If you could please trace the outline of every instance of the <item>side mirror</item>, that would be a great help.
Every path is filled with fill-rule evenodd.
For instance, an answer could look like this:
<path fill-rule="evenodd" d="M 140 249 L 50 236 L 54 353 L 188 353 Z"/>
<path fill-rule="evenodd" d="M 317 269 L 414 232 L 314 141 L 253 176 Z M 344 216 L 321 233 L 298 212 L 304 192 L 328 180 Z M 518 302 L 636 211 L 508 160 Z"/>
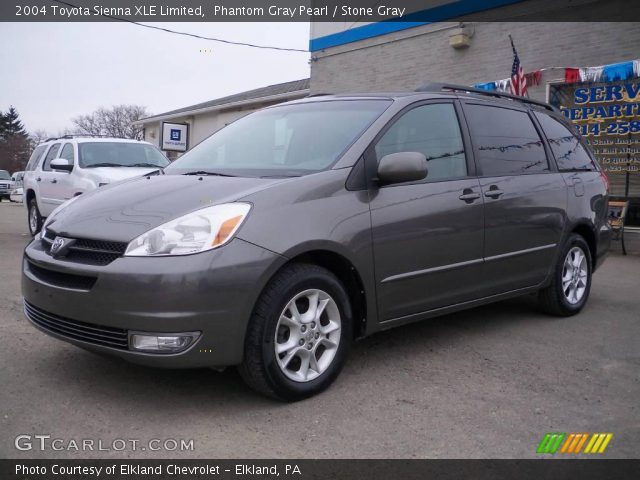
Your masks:
<path fill-rule="evenodd" d="M 380 160 L 377 173 L 380 184 L 390 184 L 421 180 L 425 178 L 428 172 L 426 158 L 424 154 L 417 152 L 399 152 L 386 155 Z"/>
<path fill-rule="evenodd" d="M 73 170 L 73 164 L 68 161 L 67 159 L 61 158 L 56 158 L 50 162 L 50 165 L 51 169 L 55 170 L 59 170 L 63 171 L 70 172 Z"/>

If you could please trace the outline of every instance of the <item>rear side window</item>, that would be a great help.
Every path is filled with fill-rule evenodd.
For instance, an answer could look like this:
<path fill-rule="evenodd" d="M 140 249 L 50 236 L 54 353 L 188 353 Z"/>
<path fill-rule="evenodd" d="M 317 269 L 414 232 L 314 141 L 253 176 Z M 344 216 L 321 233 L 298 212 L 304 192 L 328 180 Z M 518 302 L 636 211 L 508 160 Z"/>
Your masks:
<path fill-rule="evenodd" d="M 376 156 L 378 161 L 385 155 L 402 152 L 420 152 L 426 156 L 428 171 L 427 180 L 463 177 L 467 175 L 467 169 L 463 141 L 457 116 L 453 104 L 428 104 L 417 107 L 409 111 L 399 118 L 380 139 L 375 147 Z"/>
<path fill-rule="evenodd" d="M 58 152 L 60 148 L 61 143 L 57 143 L 53 145 L 52 145 L 48 152 L 46 156 L 43 164 L 42 169 L 46 171 L 50 171 L 51 170 L 50 165 L 51 161 L 56 158 Z"/>
<path fill-rule="evenodd" d="M 39 160 L 43 154 L 46 148 L 46 145 L 40 145 L 33 151 L 26 166 L 25 171 L 31 171 L 35 170 Z"/>
<path fill-rule="evenodd" d="M 63 148 L 59 156 L 59 157 L 68 160 L 72 165 L 74 162 L 74 152 L 73 145 L 70 143 L 66 143 Z"/>
<path fill-rule="evenodd" d="M 546 136 L 560 171 L 567 170 L 581 170 L 596 171 L 596 165 L 579 139 L 570 129 L 559 121 L 543 113 L 536 112 L 535 114 Z"/>
<path fill-rule="evenodd" d="M 477 150 L 477 155 L 483 176 L 502 176 L 544 172 L 549 170 L 548 162 L 542 141 L 530 117 L 526 112 L 491 106 L 469 104 L 464 107 L 468 118 L 473 137 Z"/>

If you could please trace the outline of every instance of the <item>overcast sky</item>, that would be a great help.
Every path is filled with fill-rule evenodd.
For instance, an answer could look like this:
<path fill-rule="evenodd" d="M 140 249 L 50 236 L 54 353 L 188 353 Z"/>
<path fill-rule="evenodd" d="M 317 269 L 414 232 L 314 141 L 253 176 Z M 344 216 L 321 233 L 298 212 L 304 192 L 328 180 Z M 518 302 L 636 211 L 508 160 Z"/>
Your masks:
<path fill-rule="evenodd" d="M 270 51 L 228 45 L 170 34 L 124 23 L 3 23 L 0 28 L 0 110 L 5 111 L 11 105 L 16 106 L 28 131 L 43 129 L 53 135 L 71 125 L 71 117 L 91 112 L 101 106 L 107 107 L 116 104 L 137 104 L 145 106 L 154 114 L 271 84 L 305 78 L 309 76 L 308 53 Z M 170 29 L 238 41 L 302 49 L 308 49 L 309 24 L 304 22 L 276 23 L 153 23 Z"/>

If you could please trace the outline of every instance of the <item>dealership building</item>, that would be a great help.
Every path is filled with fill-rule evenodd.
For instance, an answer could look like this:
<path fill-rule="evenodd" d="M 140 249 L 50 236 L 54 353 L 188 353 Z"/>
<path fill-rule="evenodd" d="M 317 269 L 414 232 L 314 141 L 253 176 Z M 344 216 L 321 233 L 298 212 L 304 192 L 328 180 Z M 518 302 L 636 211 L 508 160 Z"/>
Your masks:
<path fill-rule="evenodd" d="M 143 127 L 145 140 L 163 149 L 170 159 L 174 159 L 187 150 L 221 128 L 239 118 L 259 109 L 272 105 L 304 97 L 309 95 L 309 79 L 303 79 L 255 89 L 158 114 L 140 120 L 135 124 Z"/>

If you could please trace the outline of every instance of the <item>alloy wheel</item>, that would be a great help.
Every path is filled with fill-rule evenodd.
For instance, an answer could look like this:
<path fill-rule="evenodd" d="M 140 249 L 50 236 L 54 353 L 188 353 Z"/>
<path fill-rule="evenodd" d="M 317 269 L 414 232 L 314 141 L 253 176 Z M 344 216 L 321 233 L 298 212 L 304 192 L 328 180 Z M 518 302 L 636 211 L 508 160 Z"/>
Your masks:
<path fill-rule="evenodd" d="M 562 274 L 562 287 L 563 293 L 566 299 L 570 304 L 575 305 L 581 301 L 586 291 L 588 284 L 588 271 L 587 258 L 581 247 L 574 247 L 570 249 L 565 258 Z"/>
<path fill-rule="evenodd" d="M 276 327 L 274 347 L 277 362 L 281 370 L 287 378 L 297 382 L 308 382 L 315 379 L 328 369 L 335 357 L 340 343 L 341 327 L 341 318 L 339 309 L 334 299 L 324 291 L 316 289 L 309 289 L 295 295 L 287 304 L 281 314 Z"/>
<path fill-rule="evenodd" d="M 30 207 L 29 216 L 29 224 L 31 231 L 32 232 L 36 232 L 38 228 L 38 214 L 37 210 L 35 206 Z"/>

